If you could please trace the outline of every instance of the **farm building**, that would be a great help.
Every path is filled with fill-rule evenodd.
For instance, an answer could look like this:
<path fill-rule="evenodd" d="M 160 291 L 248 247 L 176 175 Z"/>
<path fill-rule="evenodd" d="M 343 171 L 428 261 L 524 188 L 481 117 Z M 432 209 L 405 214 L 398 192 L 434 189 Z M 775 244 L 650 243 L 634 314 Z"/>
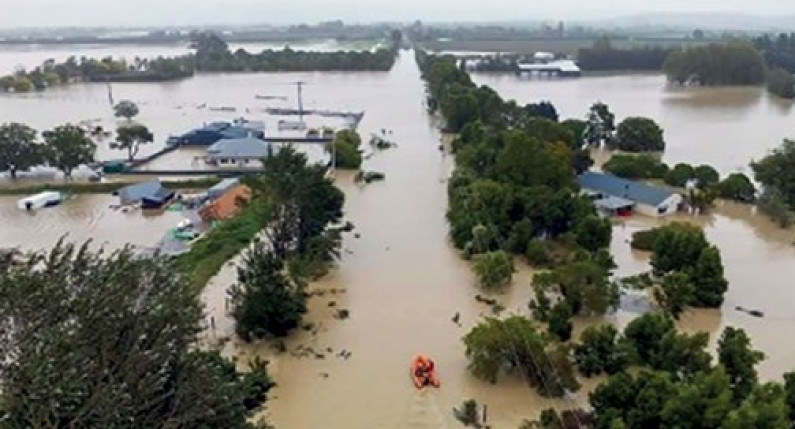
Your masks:
<path fill-rule="evenodd" d="M 199 210 L 199 214 L 202 220 L 206 222 L 226 220 L 237 214 L 241 208 L 241 205 L 251 200 L 252 196 L 252 192 L 250 188 L 244 185 L 238 184 L 226 189 L 219 197 L 212 199 Z"/>
<path fill-rule="evenodd" d="M 578 177 L 578 182 L 582 190 L 592 197 L 597 208 L 603 212 L 614 215 L 627 215 L 634 212 L 653 217 L 665 216 L 677 212 L 683 200 L 681 195 L 675 192 L 607 174 L 592 172 L 585 172 Z"/>
<path fill-rule="evenodd" d="M 131 205 L 140 204 L 143 209 L 156 209 L 162 207 L 174 198 L 175 192 L 164 187 L 160 181 L 148 181 L 124 187 L 113 193 L 120 198 L 120 205 Z"/>

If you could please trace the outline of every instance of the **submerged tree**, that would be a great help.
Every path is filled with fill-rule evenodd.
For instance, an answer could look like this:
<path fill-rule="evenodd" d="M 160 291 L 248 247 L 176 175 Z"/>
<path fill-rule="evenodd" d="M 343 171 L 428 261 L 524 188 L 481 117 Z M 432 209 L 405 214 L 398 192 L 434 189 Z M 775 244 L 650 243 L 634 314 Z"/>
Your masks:
<path fill-rule="evenodd" d="M 128 123 L 131 119 L 139 114 L 139 107 L 133 102 L 129 100 L 122 100 L 114 106 L 114 113 L 116 117 L 123 118 L 127 119 Z"/>
<path fill-rule="evenodd" d="M 81 165 L 87 164 L 94 161 L 94 154 L 96 150 L 96 145 L 85 133 L 80 127 L 69 124 L 42 133 L 46 144 L 44 148 L 44 157 L 50 165 L 58 168 L 63 172 L 65 176 L 70 177 L 73 170 Z"/>
<path fill-rule="evenodd" d="M 764 359 L 764 353 L 751 349 L 751 340 L 742 329 L 727 327 L 723 332 L 718 342 L 718 358 L 730 380 L 735 400 L 739 402 L 748 397 L 752 392 L 758 381 L 758 377 L 755 366 Z"/>
<path fill-rule="evenodd" d="M 285 335 L 298 326 L 306 310 L 306 297 L 303 290 L 287 278 L 283 271 L 283 262 L 265 247 L 264 243 L 258 242 L 244 256 L 242 266 L 238 268 L 238 283 L 231 288 L 232 314 L 236 322 L 235 329 L 239 337 L 246 341 L 273 336 L 279 337 Z"/>
<path fill-rule="evenodd" d="M 154 141 L 154 136 L 152 133 L 146 126 L 138 124 L 131 125 L 119 127 L 117 130 L 117 135 L 116 142 L 110 144 L 112 149 L 127 150 L 128 161 L 133 161 L 140 150 L 141 145 L 151 143 Z"/>
<path fill-rule="evenodd" d="M 6 171 L 12 178 L 16 178 L 18 171 L 25 170 L 31 167 L 38 165 L 43 161 L 41 147 L 35 141 L 36 135 L 36 131 L 26 125 L 18 123 L 7 123 L 0 126 L 0 171 Z"/>
<path fill-rule="evenodd" d="M 609 147 L 628 152 L 662 152 L 665 148 L 665 142 L 663 136 L 663 131 L 655 121 L 651 119 L 642 117 L 630 117 L 623 120 L 618 126 L 615 141 Z"/>
<path fill-rule="evenodd" d="M 0 410 L 6 427 L 145 427 L 149 428 L 202 427 L 248 428 L 249 411 L 261 403 L 272 384 L 261 366 L 251 375 L 238 374 L 233 364 L 221 358 L 217 353 L 202 351 L 196 343 L 202 317 L 200 305 L 190 284 L 176 274 L 166 260 L 141 258 L 128 249 L 107 254 L 91 251 L 86 244 L 80 247 L 58 243 L 50 253 L 35 253 L 24 267 L 4 267 L 0 274 L 0 398 Z"/>
<path fill-rule="evenodd" d="M 486 289 L 495 289 L 509 285 L 512 279 L 514 271 L 513 263 L 510 255 L 503 251 L 487 252 L 479 256 L 475 262 L 474 269 L 478 277 L 480 285 Z"/>
<path fill-rule="evenodd" d="M 531 386 L 535 387 L 543 396 L 562 396 L 567 391 L 574 391 L 579 388 L 566 352 L 549 343 L 530 320 L 519 316 L 513 316 L 503 320 L 490 317 L 472 329 L 463 339 L 469 361 L 469 368 L 476 376 L 495 383 L 505 368 L 521 377 Z"/>

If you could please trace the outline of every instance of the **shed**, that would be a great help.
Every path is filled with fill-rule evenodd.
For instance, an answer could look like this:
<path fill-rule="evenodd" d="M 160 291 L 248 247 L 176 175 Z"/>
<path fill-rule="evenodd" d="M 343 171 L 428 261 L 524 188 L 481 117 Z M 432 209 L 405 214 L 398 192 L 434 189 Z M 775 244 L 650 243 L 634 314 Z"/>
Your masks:
<path fill-rule="evenodd" d="M 199 214 L 203 221 L 208 222 L 219 220 L 225 220 L 230 218 L 237 214 L 241 209 L 240 201 L 250 201 L 252 197 L 252 192 L 250 188 L 244 185 L 239 184 L 227 190 L 223 195 L 210 202 L 199 210 Z"/>
<path fill-rule="evenodd" d="M 618 204 L 624 204 L 628 201 L 634 203 L 634 210 L 645 215 L 656 217 L 675 213 L 682 201 L 682 196 L 677 193 L 661 188 L 607 174 L 592 172 L 585 172 L 578 177 L 578 182 L 582 190 L 596 196 L 595 201 L 604 201 L 603 205 L 612 207 Z"/>
<path fill-rule="evenodd" d="M 121 205 L 126 205 L 141 204 L 142 208 L 147 209 L 151 209 L 160 208 L 174 198 L 175 192 L 164 187 L 160 181 L 149 181 L 128 186 L 118 190 L 113 194 L 119 196 Z"/>

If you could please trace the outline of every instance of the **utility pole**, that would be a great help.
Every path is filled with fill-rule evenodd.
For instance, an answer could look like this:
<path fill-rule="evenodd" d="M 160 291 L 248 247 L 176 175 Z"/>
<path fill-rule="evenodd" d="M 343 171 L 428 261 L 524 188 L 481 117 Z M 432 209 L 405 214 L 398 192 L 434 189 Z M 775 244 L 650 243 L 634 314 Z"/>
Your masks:
<path fill-rule="evenodd" d="M 299 82 L 294 82 L 297 87 L 297 96 L 299 115 L 299 121 L 303 123 L 303 116 L 304 112 L 302 96 L 303 85 L 307 83 L 302 81 L 297 81 Z"/>

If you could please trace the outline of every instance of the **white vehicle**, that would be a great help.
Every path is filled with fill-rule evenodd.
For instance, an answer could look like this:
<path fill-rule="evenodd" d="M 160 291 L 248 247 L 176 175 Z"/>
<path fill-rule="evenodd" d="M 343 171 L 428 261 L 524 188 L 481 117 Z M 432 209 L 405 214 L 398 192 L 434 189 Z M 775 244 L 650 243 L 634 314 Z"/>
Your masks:
<path fill-rule="evenodd" d="M 56 205 L 58 205 L 62 200 L 62 196 L 59 192 L 47 191 L 31 196 L 19 200 L 17 205 L 20 210 L 35 210 Z"/>

